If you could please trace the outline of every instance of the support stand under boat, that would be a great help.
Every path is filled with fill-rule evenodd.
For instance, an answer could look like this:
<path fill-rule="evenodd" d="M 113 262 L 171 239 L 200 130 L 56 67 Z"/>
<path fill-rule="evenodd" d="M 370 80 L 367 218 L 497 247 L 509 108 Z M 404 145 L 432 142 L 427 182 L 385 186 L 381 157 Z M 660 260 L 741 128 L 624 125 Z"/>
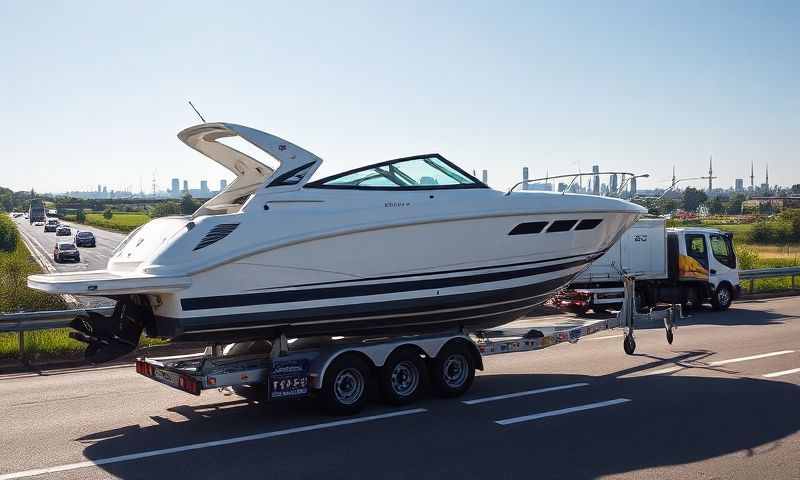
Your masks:
<path fill-rule="evenodd" d="M 635 321 L 637 317 L 654 320 L 663 317 L 666 339 L 669 344 L 672 344 L 674 340 L 674 332 L 677 328 L 677 320 L 683 317 L 680 305 L 671 305 L 668 309 L 655 312 L 651 309 L 649 313 L 639 315 L 637 312 L 635 289 L 635 277 L 630 275 L 623 275 L 624 291 L 624 296 L 622 308 L 618 314 L 618 324 L 624 326 L 624 333 L 623 348 L 626 354 L 633 355 L 636 348 L 636 344 L 634 335 L 635 325 Z"/>
<path fill-rule="evenodd" d="M 635 277 L 628 275 L 624 275 L 623 279 L 624 287 L 624 299 L 622 308 L 619 313 L 620 321 L 624 327 L 624 335 L 623 348 L 626 354 L 633 355 L 636 349 L 636 345 L 634 335 L 635 305 Z"/>

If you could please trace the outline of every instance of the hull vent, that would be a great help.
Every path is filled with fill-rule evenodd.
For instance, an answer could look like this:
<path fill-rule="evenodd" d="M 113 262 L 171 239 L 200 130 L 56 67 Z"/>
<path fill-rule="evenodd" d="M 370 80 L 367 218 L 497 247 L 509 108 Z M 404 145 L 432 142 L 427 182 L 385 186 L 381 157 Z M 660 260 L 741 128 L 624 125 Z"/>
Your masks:
<path fill-rule="evenodd" d="M 238 227 L 238 224 L 220 224 L 211 229 L 192 251 L 195 251 L 208 246 L 226 237 Z"/>

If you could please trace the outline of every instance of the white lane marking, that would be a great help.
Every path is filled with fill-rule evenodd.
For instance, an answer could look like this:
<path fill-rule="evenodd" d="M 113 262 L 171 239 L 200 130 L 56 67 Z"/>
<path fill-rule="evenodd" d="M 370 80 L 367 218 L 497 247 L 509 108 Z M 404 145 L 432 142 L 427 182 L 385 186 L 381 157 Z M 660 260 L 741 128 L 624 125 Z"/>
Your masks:
<path fill-rule="evenodd" d="M 772 378 L 791 374 L 796 373 L 800 373 L 800 368 L 797 368 L 793 369 L 764 374 L 763 377 L 770 378 Z"/>
<path fill-rule="evenodd" d="M 610 335 L 598 337 L 590 337 L 582 339 L 582 341 L 593 341 L 611 339 L 624 337 L 624 334 L 620 334 L 616 335 Z"/>
<path fill-rule="evenodd" d="M 656 370 L 651 372 L 647 372 L 646 375 L 653 375 L 669 373 L 680 370 L 686 367 L 682 366 L 672 366 L 674 367 L 663 368 L 665 369 Z"/>
<path fill-rule="evenodd" d="M 740 362 L 765 358 L 793 353 L 796 352 L 793 350 L 786 350 L 782 351 L 779 351 L 762 354 L 730 359 L 726 360 L 722 360 L 709 363 L 710 366 L 718 366 L 727 364 L 732 363 Z"/>
<path fill-rule="evenodd" d="M 608 401 L 599 402 L 572 407 L 529 415 L 511 418 L 495 421 L 495 423 L 503 426 L 555 416 L 593 409 L 607 407 L 632 401 L 627 398 L 619 398 Z"/>
<path fill-rule="evenodd" d="M 488 402 L 531 395 L 575 388 L 589 385 L 589 383 L 576 383 L 573 384 L 537 389 L 501 395 L 470 400 L 462 401 L 463 404 L 472 405 Z"/>
<path fill-rule="evenodd" d="M 227 445 L 259 440 L 309 431 L 327 429 L 340 426 L 368 422 L 377 420 L 426 412 L 428 410 L 421 408 L 417 408 L 378 415 L 342 420 L 269 432 L 181 446 L 99 459 L 56 466 L 17 472 L 0 475 L 0 480 L 8 480 L 35 476 L 39 475 L 123 462 L 158 456 Z"/>

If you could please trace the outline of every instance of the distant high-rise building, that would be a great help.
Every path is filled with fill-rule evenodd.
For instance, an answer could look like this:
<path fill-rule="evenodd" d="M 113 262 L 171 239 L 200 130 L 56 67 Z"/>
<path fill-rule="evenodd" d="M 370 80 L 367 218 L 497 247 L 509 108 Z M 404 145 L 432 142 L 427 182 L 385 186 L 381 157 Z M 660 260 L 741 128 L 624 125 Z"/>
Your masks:
<path fill-rule="evenodd" d="M 207 180 L 201 180 L 200 185 L 200 187 L 201 193 L 206 194 L 209 192 Z"/>
<path fill-rule="evenodd" d="M 97 192 L 100 193 L 101 193 L 102 189 L 101 185 L 99 183 L 97 186 Z"/>
<path fill-rule="evenodd" d="M 482 169 L 482 181 L 484 184 L 488 184 L 488 172 L 485 168 L 483 171 Z"/>
<path fill-rule="evenodd" d="M 535 183 L 529 183 L 529 190 L 538 191 L 552 191 L 552 184 L 543 182 L 537 182 Z"/>
<path fill-rule="evenodd" d="M 227 187 L 227 180 L 225 179 L 221 179 L 220 182 L 220 186 L 219 190 L 222 191 Z"/>
<path fill-rule="evenodd" d="M 618 179 L 617 174 L 611 174 L 610 178 L 609 189 L 611 194 L 615 193 L 617 191 L 618 187 Z"/>
<path fill-rule="evenodd" d="M 560 182 L 558 184 L 558 192 L 564 192 L 567 188 L 568 185 L 566 183 Z"/>
<path fill-rule="evenodd" d="M 529 181 L 529 171 L 528 167 L 523 167 L 523 190 L 528 190 L 529 184 L 528 179 Z"/>
<path fill-rule="evenodd" d="M 738 178 L 736 179 L 735 180 L 735 191 L 738 192 L 742 192 L 744 191 L 743 180 L 744 179 Z"/>
<path fill-rule="evenodd" d="M 102 193 L 105 193 L 103 194 L 107 193 L 107 188 L 108 187 L 104 186 L 102 188 Z"/>
<path fill-rule="evenodd" d="M 172 188 L 171 189 L 171 193 L 176 195 L 179 191 L 180 187 L 180 180 L 177 178 L 173 178 L 171 181 Z"/>
<path fill-rule="evenodd" d="M 593 177 L 592 178 L 592 192 L 595 196 L 600 194 L 600 181 L 598 173 L 599 173 L 599 165 L 593 165 L 592 168 Z"/>
<path fill-rule="evenodd" d="M 189 189 L 188 186 L 188 182 L 189 181 L 185 180 L 183 182 L 183 191 L 184 193 L 188 193 Z"/>
<path fill-rule="evenodd" d="M 630 181 L 630 197 L 633 198 L 636 196 L 637 188 L 636 178 L 637 177 L 633 176 Z"/>

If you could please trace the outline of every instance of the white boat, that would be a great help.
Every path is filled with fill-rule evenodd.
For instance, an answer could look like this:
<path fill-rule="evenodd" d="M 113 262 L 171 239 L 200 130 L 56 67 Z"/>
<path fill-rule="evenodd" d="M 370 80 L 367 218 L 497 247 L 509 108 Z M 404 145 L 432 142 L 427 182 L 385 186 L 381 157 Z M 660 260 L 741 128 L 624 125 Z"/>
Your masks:
<path fill-rule="evenodd" d="M 211 123 L 190 127 L 177 135 L 182 141 L 233 172 L 237 178 L 190 216 L 157 218 L 131 233 L 112 255 L 105 270 L 29 276 L 29 287 L 54 294 L 100 295 L 118 300 L 112 319 L 93 314 L 73 322 L 78 338 L 89 343 L 87 358 L 100 362 L 133 350 L 143 329 L 148 335 L 182 341 L 232 342 L 258 338 L 424 332 L 459 328 L 468 331 L 500 325 L 515 320 L 556 293 L 613 244 L 646 211 L 641 207 L 616 198 L 546 192 L 499 193 L 438 154 L 428 154 L 382 162 L 312 181 L 322 159 L 280 137 L 235 124 Z M 269 160 L 261 161 L 230 146 L 230 137 L 239 136 Z"/>

